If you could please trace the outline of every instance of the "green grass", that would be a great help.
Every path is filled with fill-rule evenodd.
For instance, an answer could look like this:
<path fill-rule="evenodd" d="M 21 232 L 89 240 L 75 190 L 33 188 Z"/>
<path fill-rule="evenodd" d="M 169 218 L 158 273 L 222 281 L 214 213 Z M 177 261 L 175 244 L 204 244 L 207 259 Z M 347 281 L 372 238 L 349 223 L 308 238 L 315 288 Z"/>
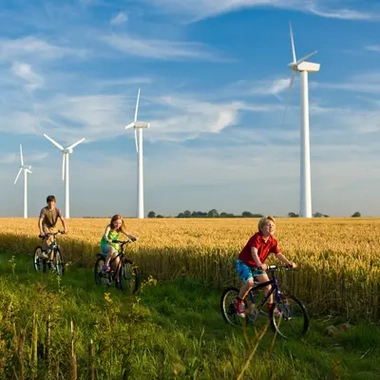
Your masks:
<path fill-rule="evenodd" d="M 255 334 L 261 334 L 267 325 L 263 318 L 256 329 L 248 329 L 246 335 L 241 328 L 226 325 L 219 311 L 220 294 L 207 285 L 187 280 L 171 282 L 147 283 L 136 297 L 125 295 L 113 288 L 103 289 L 95 285 L 92 271 L 81 268 L 69 267 L 61 280 L 50 273 L 36 273 L 32 265 L 32 258 L 20 255 L 13 258 L 10 254 L 1 253 L 0 260 L 0 378 L 21 379 L 20 372 L 24 373 L 24 378 L 33 378 L 33 364 L 31 352 L 32 316 L 35 312 L 38 329 L 38 372 L 43 379 L 48 369 L 46 354 L 46 320 L 50 315 L 52 344 L 51 355 L 53 378 L 68 379 L 73 362 L 70 358 L 70 320 L 74 322 L 76 360 L 79 379 L 89 379 L 88 368 L 89 361 L 88 346 L 91 339 L 95 342 L 93 364 L 98 379 L 167 379 L 237 379 L 248 361 L 247 367 L 241 379 L 380 379 L 380 332 L 378 326 L 358 323 L 331 336 L 326 333 L 326 327 L 347 321 L 311 318 L 310 330 L 302 341 L 292 342 L 277 338 L 273 345 L 274 335 L 269 328 L 261 341 Z M 250 358 L 256 344 L 259 344 L 256 353 Z"/>

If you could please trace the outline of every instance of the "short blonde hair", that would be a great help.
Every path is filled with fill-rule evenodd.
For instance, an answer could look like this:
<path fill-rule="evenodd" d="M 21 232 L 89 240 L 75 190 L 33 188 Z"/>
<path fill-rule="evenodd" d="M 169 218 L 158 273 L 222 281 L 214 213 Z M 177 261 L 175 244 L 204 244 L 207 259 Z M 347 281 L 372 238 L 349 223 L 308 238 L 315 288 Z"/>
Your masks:
<path fill-rule="evenodd" d="M 272 216 L 266 215 L 261 218 L 258 223 L 258 228 L 260 232 L 265 226 L 268 222 L 268 221 L 272 221 L 275 225 L 276 223 L 276 222 L 274 218 Z"/>

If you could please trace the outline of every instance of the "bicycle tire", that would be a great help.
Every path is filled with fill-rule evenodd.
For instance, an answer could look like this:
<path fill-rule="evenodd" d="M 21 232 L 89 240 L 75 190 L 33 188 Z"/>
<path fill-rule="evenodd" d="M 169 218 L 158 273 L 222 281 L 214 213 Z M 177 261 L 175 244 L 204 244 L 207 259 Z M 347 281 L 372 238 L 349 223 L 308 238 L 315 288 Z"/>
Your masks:
<path fill-rule="evenodd" d="M 237 315 L 235 304 L 237 295 L 239 294 L 239 290 L 235 287 L 231 286 L 224 289 L 222 293 L 220 301 L 221 313 L 224 320 L 228 323 L 234 326 L 241 326 L 245 319 Z"/>
<path fill-rule="evenodd" d="M 33 263 L 34 269 L 38 272 L 46 273 L 46 260 L 40 257 L 43 250 L 41 246 L 37 246 L 34 251 L 33 258 Z"/>
<path fill-rule="evenodd" d="M 269 317 L 273 331 L 277 333 L 285 339 L 299 339 L 308 332 L 309 324 L 309 318 L 307 310 L 303 303 L 296 297 L 290 294 L 280 293 L 280 303 L 275 303 L 271 308 Z M 296 329 L 300 331 L 293 333 L 285 332 L 287 327 L 290 327 L 290 331 Z M 290 310 L 292 306 L 296 306 L 296 311 L 298 308 L 298 313 Z M 275 312 L 277 308 L 279 314 L 277 316 Z"/>
<path fill-rule="evenodd" d="M 120 282 L 122 285 L 123 292 L 125 289 L 129 289 L 130 294 L 134 294 L 138 291 L 140 284 L 140 275 L 137 268 L 134 264 L 134 263 L 128 260 L 124 261 L 121 267 L 121 271 Z M 125 286 L 124 283 L 123 278 L 125 281 Z"/>
<path fill-rule="evenodd" d="M 53 268 L 58 276 L 63 276 L 64 274 L 65 268 L 62 254 L 59 248 L 56 248 L 54 252 L 53 261 Z"/>

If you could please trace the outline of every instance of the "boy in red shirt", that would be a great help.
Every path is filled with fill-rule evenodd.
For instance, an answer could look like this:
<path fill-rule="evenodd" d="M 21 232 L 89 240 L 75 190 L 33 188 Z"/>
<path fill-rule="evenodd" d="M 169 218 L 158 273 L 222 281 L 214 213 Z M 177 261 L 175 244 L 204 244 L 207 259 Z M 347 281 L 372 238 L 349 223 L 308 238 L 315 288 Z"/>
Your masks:
<path fill-rule="evenodd" d="M 236 300 L 236 309 L 238 316 L 245 318 L 245 307 L 244 300 L 249 291 L 254 285 L 254 276 L 259 283 L 270 281 L 266 272 L 267 266 L 264 262 L 270 253 L 274 253 L 278 259 L 287 265 L 295 268 L 296 264 L 291 262 L 282 255 L 276 240 L 273 236 L 275 231 L 275 221 L 273 217 L 269 216 L 264 216 L 259 220 L 258 225 L 259 231 L 250 238 L 238 257 L 235 263 L 237 272 L 239 276 L 245 284 L 241 288 L 238 296 Z M 273 299 L 273 295 L 271 295 L 268 301 L 268 311 L 272 307 Z M 270 284 L 264 288 L 265 296 L 270 289 Z"/>

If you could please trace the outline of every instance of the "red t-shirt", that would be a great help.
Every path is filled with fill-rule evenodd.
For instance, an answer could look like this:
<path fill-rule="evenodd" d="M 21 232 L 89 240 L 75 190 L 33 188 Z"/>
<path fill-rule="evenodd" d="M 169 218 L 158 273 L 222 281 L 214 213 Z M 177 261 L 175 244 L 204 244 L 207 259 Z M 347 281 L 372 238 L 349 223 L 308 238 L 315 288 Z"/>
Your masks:
<path fill-rule="evenodd" d="M 253 267 L 257 267 L 257 266 L 252 257 L 251 247 L 256 247 L 258 251 L 258 255 L 262 264 L 264 262 L 270 253 L 279 254 L 280 250 L 278 246 L 277 241 L 273 236 L 270 236 L 266 242 L 264 241 L 263 236 L 261 232 L 257 232 L 250 238 L 245 246 L 240 253 L 238 258 L 248 265 Z"/>

